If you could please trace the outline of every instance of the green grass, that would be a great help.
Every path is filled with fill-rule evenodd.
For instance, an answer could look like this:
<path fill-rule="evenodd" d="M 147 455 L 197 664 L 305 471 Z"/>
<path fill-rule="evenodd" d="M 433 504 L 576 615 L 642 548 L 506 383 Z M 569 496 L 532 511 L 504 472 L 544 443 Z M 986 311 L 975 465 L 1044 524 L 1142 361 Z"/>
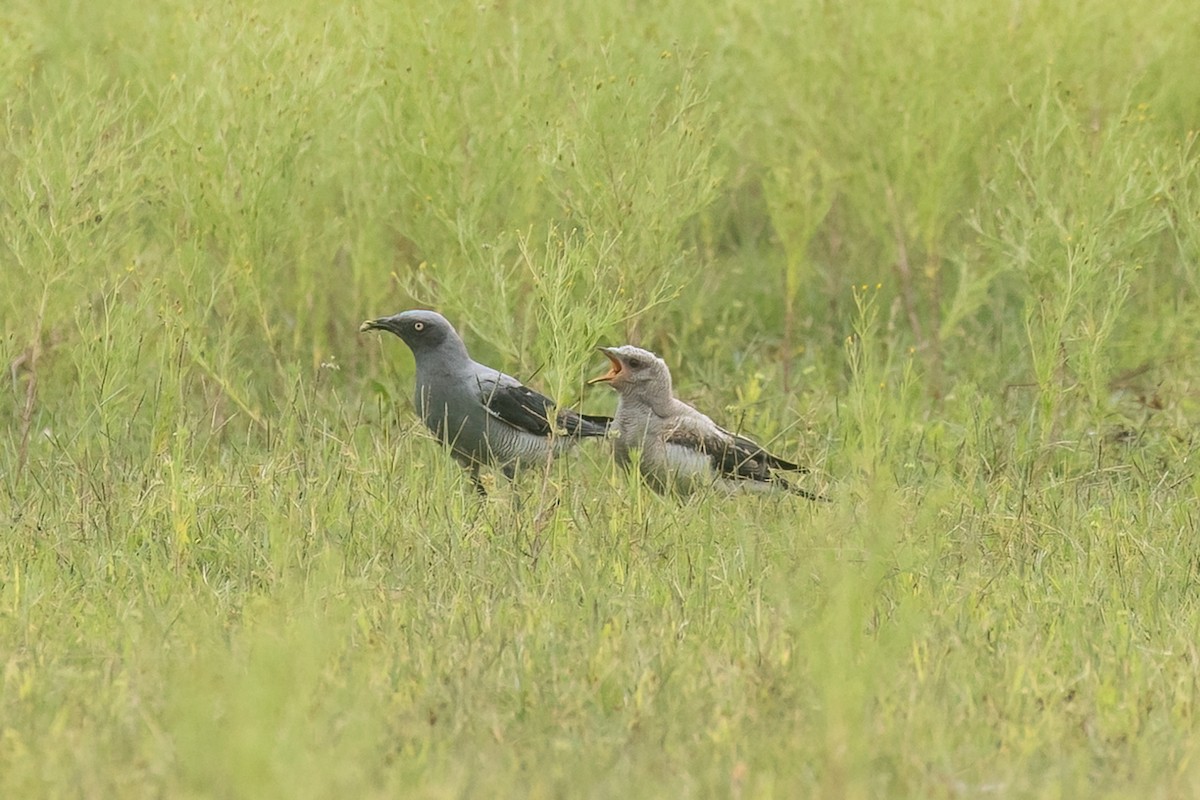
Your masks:
<path fill-rule="evenodd" d="M 1185 797 L 1200 794 L 1200 482 L 1195 428 L 1200 412 L 1200 185 L 1193 3 L 819 3 L 815 2 L 394 4 L 61 2 L 10 2 L 0 13 L 0 332 L 7 399 L 0 404 L 0 797 L 680 797 Z M 357 335 L 359 321 L 417 305 L 436 306 L 459 325 L 475 355 L 593 412 L 611 411 L 616 398 L 583 382 L 605 367 L 594 346 L 635 341 L 666 356 L 684 398 L 815 466 L 809 485 L 835 497 L 827 507 L 789 498 L 664 500 L 613 468 L 602 444 L 478 500 L 460 470 L 423 434 L 411 408 L 412 359 L 398 340 Z"/>

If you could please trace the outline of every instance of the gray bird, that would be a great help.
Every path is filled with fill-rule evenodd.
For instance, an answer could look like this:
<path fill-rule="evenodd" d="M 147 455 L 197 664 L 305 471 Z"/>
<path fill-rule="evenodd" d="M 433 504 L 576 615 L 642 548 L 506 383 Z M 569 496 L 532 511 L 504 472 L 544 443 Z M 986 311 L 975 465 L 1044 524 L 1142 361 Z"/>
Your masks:
<path fill-rule="evenodd" d="M 521 384 L 517 379 L 472 360 L 460 336 L 442 315 L 429 310 L 414 310 L 363 322 L 359 331 L 382 330 L 395 334 L 407 344 L 414 355 L 416 367 L 415 406 L 424 424 L 450 449 L 454 458 L 468 470 L 478 492 L 486 493 L 478 476 L 482 465 L 497 466 L 511 480 L 517 468 L 541 464 L 573 445 L 578 438 L 605 436 L 613 419 L 607 417 L 581 414 L 569 409 L 556 410 L 556 404 L 549 398 Z"/>
<path fill-rule="evenodd" d="M 615 419 L 618 435 L 613 444 L 616 461 L 627 469 L 633 463 L 635 452 L 641 475 L 655 491 L 685 494 L 709 486 L 723 490 L 788 491 L 812 500 L 828 499 L 790 484 L 777 471 L 808 472 L 805 468 L 769 453 L 754 441 L 721 428 L 707 416 L 673 396 L 670 372 L 665 362 L 653 353 L 630 345 L 615 348 L 598 348 L 610 360 L 611 370 L 587 383 L 606 382 L 619 393 L 619 401 Z"/>

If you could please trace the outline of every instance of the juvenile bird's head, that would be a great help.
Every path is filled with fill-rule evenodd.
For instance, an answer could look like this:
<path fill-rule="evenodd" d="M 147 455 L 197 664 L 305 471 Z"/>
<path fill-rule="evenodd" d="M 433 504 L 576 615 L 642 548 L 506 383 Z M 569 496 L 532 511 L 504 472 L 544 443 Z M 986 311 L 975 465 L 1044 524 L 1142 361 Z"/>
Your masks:
<path fill-rule="evenodd" d="M 666 363 L 652 352 L 629 345 L 619 347 L 598 349 L 610 360 L 610 370 L 605 374 L 589 380 L 589 384 L 607 382 L 621 395 L 632 400 L 640 400 L 654 407 L 672 398 L 672 386 L 670 373 Z"/>
<path fill-rule="evenodd" d="M 467 358 L 467 352 L 461 338 L 448 320 L 436 312 L 428 310 L 410 310 L 393 315 L 363 322 L 359 331 L 383 330 L 393 333 L 405 342 L 419 361 L 426 355 L 440 359 Z"/>

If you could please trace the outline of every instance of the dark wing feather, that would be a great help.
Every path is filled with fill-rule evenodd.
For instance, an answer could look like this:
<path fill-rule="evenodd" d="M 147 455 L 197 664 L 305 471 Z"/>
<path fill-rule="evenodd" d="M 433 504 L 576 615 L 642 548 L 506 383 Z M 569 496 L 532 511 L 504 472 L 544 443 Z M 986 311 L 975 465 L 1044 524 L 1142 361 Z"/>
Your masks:
<path fill-rule="evenodd" d="M 739 458 L 762 460 L 769 468 L 801 473 L 808 473 L 808 468 L 774 455 L 766 451 L 754 441 L 744 437 L 731 434 L 734 442 L 734 450 Z"/>
<path fill-rule="evenodd" d="M 739 437 L 723 436 L 717 432 L 707 433 L 688 427 L 678 427 L 668 433 L 665 440 L 669 444 L 680 446 L 706 455 L 719 475 L 726 478 L 771 482 L 773 479 L 768 462 L 760 456 L 761 448 L 747 447 L 744 443 L 749 441 Z"/>
<path fill-rule="evenodd" d="M 550 416 L 555 413 L 556 404 L 549 398 L 536 391 L 513 380 L 505 380 L 492 383 L 481 383 L 481 400 L 492 415 L 515 428 L 539 436 L 549 436 L 554 433 L 585 437 L 605 435 L 612 421 L 610 417 L 580 414 L 570 409 L 564 409 L 555 416 L 557 429 L 552 429 L 549 423 Z"/>
<path fill-rule="evenodd" d="M 772 475 L 772 469 L 805 473 L 807 468 L 769 453 L 754 441 L 731 433 L 715 426 L 708 430 L 685 424 L 677 427 L 668 433 L 666 439 L 668 443 L 687 447 L 708 456 L 714 469 L 723 477 L 771 482 L 779 480 Z"/>
<path fill-rule="evenodd" d="M 788 481 L 773 473 L 774 469 L 798 472 L 808 472 L 807 468 L 773 455 L 751 440 L 720 430 L 720 434 L 703 434 L 694 430 L 676 429 L 666 437 L 668 443 L 687 447 L 708 456 L 715 470 L 724 478 L 774 484 L 785 490 L 813 501 L 829 502 L 828 498 L 793 485 Z"/>
<path fill-rule="evenodd" d="M 498 419 L 515 428 L 539 436 L 549 436 L 552 432 L 549 419 L 554 410 L 554 402 L 547 397 L 515 381 L 510 382 L 506 381 L 486 382 L 480 381 L 480 399 L 491 414 Z"/>
<path fill-rule="evenodd" d="M 747 480 L 773 484 L 810 500 L 828 502 L 828 498 L 795 486 L 783 478 L 774 474 L 773 469 L 806 473 L 806 468 L 769 453 L 750 439 L 732 434 L 719 428 L 712 431 L 702 431 L 690 426 L 680 426 L 669 432 L 665 439 L 667 443 L 685 447 L 707 455 L 713 467 L 722 477 L 737 480 Z"/>

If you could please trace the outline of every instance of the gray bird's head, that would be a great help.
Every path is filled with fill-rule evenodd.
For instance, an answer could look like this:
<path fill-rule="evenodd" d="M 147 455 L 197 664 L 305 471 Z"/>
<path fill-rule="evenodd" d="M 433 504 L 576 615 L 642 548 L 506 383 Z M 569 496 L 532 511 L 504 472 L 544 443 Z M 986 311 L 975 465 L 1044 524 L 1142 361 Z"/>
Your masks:
<path fill-rule="evenodd" d="M 608 382 L 621 396 L 643 401 L 653 407 L 672 397 L 672 386 L 670 373 L 666 363 L 652 352 L 629 345 L 619 347 L 598 349 L 610 360 L 610 370 L 605 374 L 589 380 L 589 384 Z"/>
<path fill-rule="evenodd" d="M 419 361 L 427 354 L 441 359 L 459 358 L 468 359 L 467 351 L 460 337 L 449 321 L 436 312 L 428 310 L 410 310 L 393 315 L 363 322 L 360 327 L 360 332 L 383 330 L 393 333 L 405 342 Z"/>

